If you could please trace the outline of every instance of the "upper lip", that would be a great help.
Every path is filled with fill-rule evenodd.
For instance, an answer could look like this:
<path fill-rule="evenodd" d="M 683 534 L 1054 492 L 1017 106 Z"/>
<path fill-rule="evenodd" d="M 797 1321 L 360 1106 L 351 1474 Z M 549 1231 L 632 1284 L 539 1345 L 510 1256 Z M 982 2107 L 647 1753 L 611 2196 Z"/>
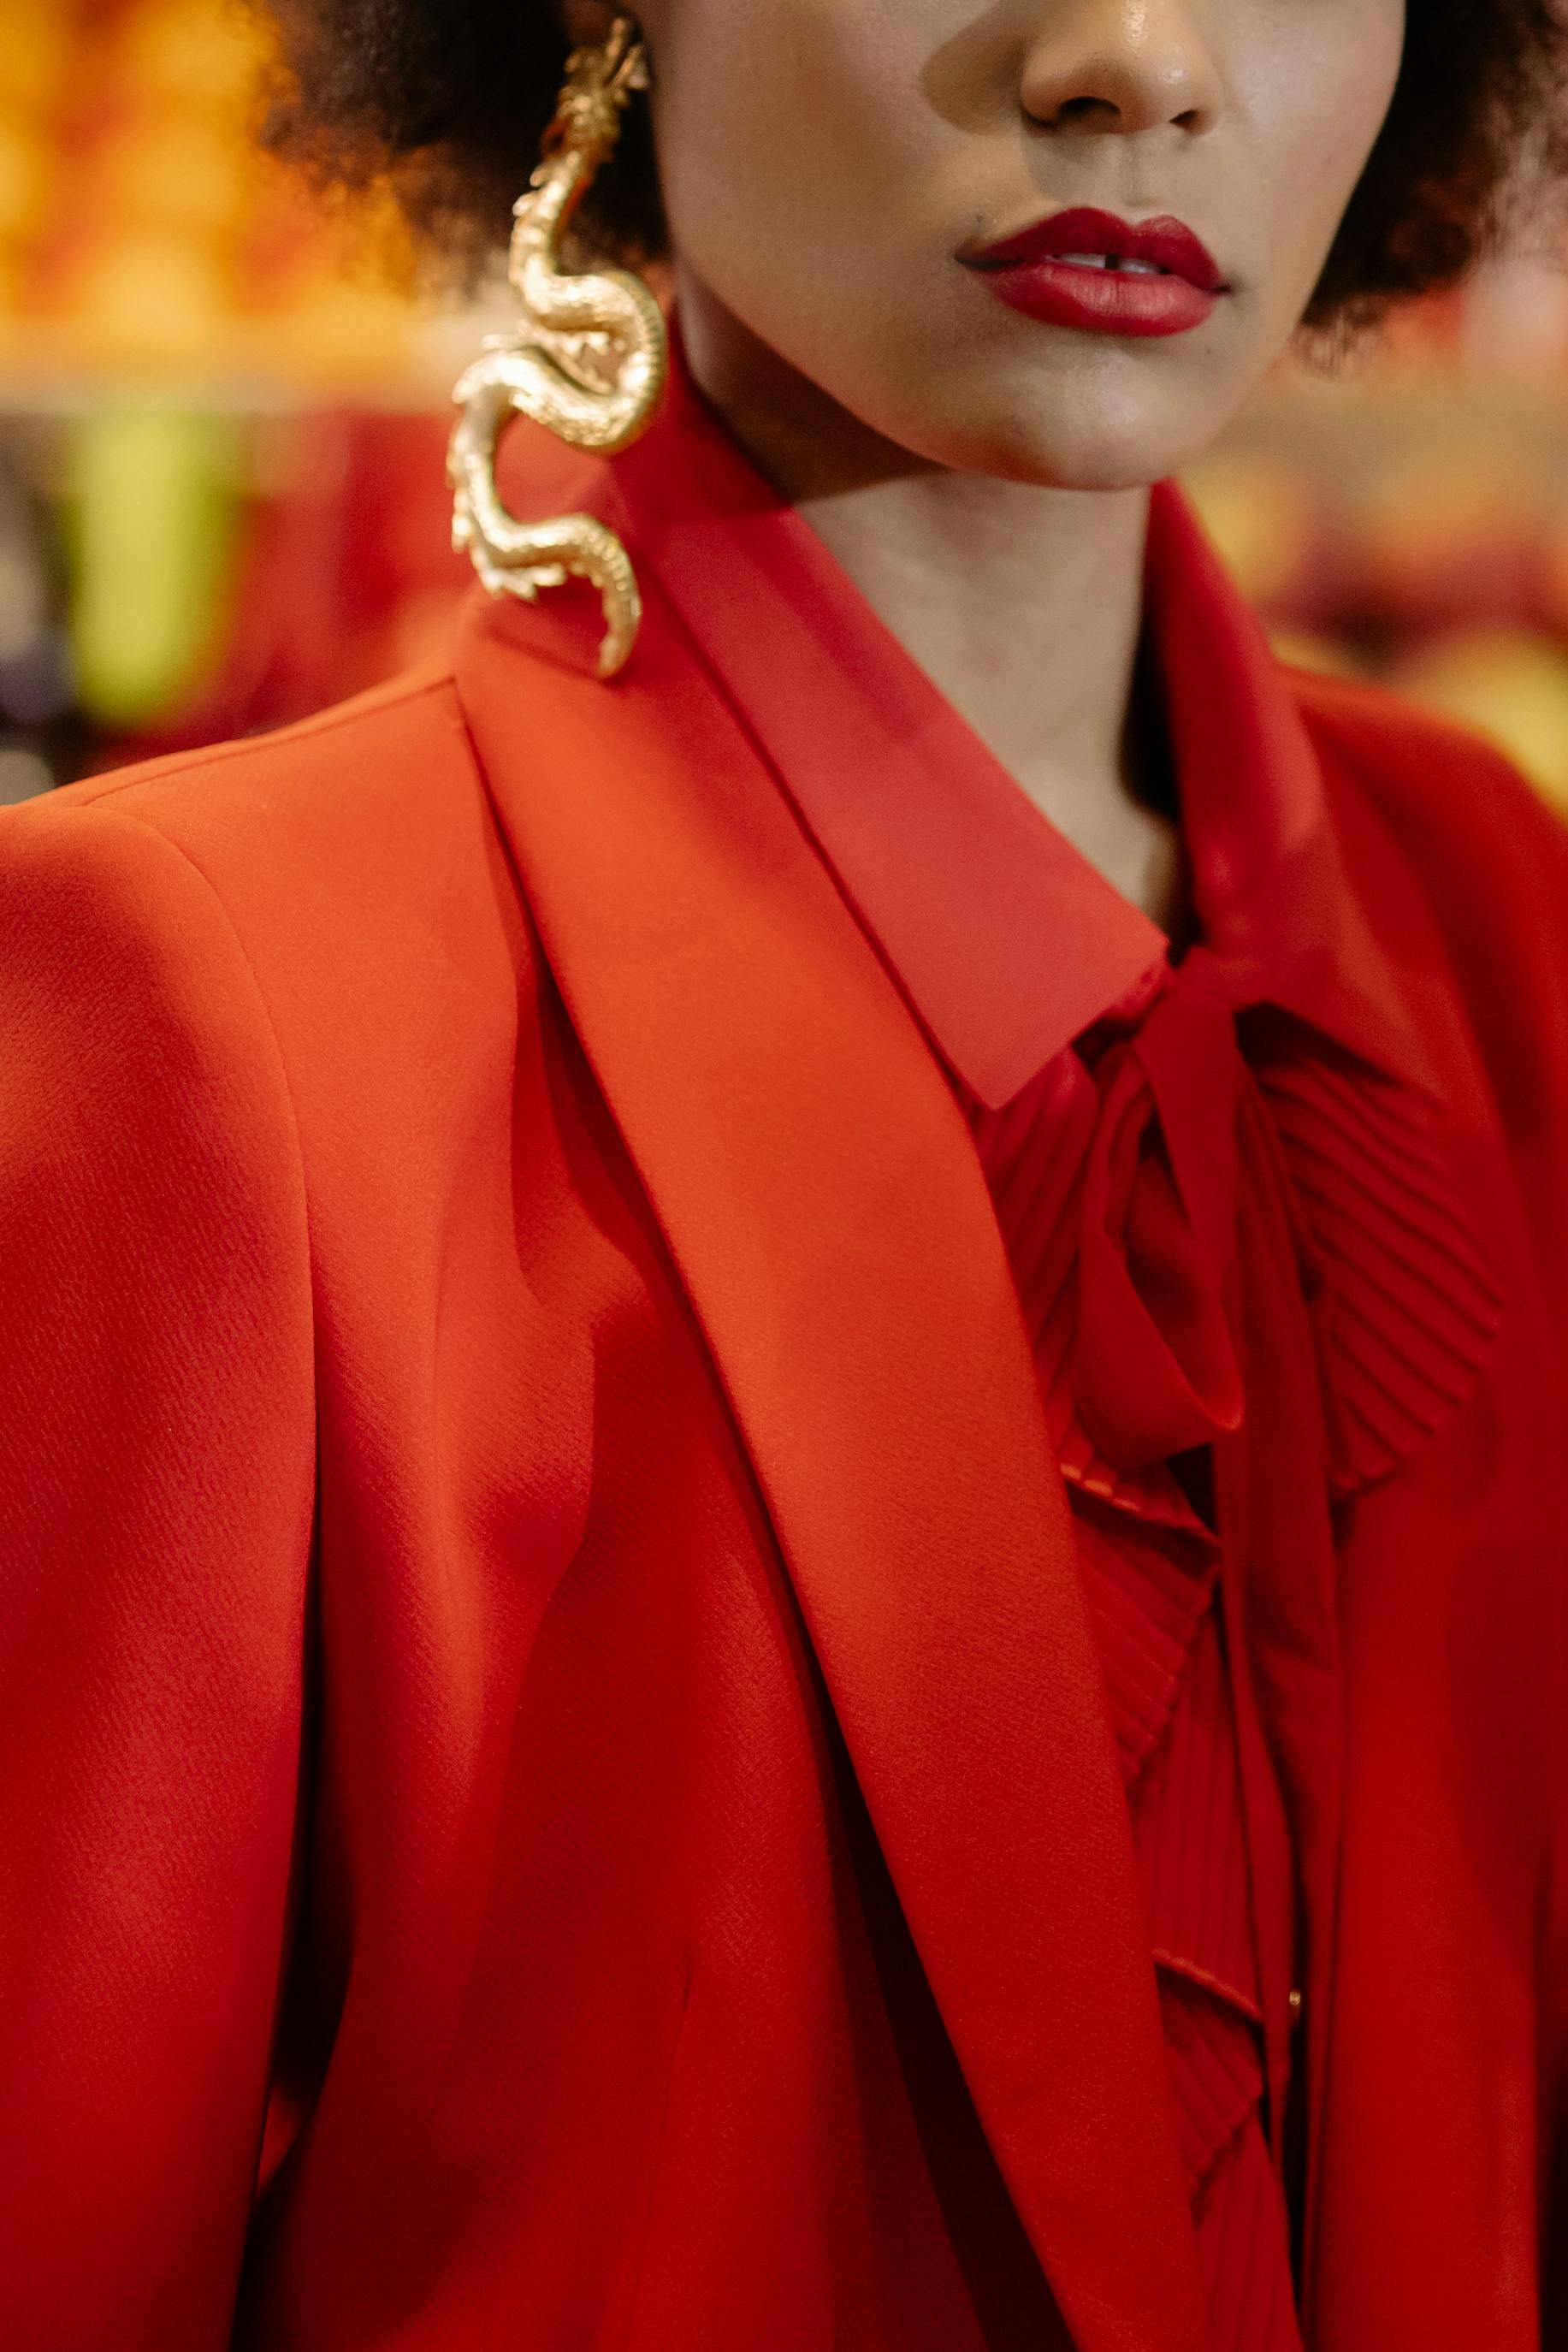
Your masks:
<path fill-rule="evenodd" d="M 1026 264 L 1067 254 L 1095 254 L 1155 263 L 1207 292 L 1221 291 L 1224 283 L 1218 263 L 1196 234 L 1176 216 L 1164 214 L 1135 225 L 1098 208 L 1074 207 L 1061 210 L 988 246 L 967 249 L 959 257 L 971 266 L 988 267 Z"/>

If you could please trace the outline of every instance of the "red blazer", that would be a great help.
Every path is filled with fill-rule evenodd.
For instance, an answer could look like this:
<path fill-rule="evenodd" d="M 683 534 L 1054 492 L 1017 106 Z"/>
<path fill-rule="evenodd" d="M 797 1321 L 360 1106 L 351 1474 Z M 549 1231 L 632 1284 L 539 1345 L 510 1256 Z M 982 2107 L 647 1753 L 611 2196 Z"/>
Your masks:
<path fill-rule="evenodd" d="M 0 818 L 0 1808 L 5 1820 L 0 2121 L 0 2340 L 22 2352 L 1197 2352 L 1204 2331 L 1124 1800 L 1021 1318 L 972 1141 L 926 1044 L 693 646 L 655 596 L 632 667 L 611 688 L 587 673 L 592 633 L 475 597 L 451 672 L 413 677 L 285 733 L 78 786 Z M 1260 688 L 1322 761 L 1346 863 L 1463 1116 L 1453 1140 L 1511 1303 L 1483 1381 L 1433 1444 L 1358 1505 L 1342 1555 L 1337 1932 L 1309 2000 L 1310 2120 L 1319 2172 L 1303 2271 L 1315 2352 L 1526 2352 L 1563 2336 L 1568 1974 L 1564 1434 L 1568 1428 L 1568 841 L 1495 754 L 1371 691 L 1273 670 Z"/>

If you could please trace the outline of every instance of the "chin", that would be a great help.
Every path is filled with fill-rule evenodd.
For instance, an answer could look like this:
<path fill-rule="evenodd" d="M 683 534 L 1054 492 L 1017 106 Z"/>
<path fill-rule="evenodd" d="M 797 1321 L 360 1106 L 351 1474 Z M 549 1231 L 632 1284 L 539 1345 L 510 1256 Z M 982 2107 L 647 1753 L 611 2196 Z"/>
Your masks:
<path fill-rule="evenodd" d="M 957 470 L 1057 488 L 1102 493 L 1125 492 L 1148 487 L 1193 462 L 1217 436 L 1227 419 L 1191 420 L 1171 415 L 1168 405 L 1096 397 L 1092 389 L 1054 389 L 1042 399 L 1038 384 L 1000 408 L 993 394 L 976 401 L 969 419 L 941 436 L 940 462 Z"/>
<path fill-rule="evenodd" d="M 955 471 L 1081 491 L 1124 492 L 1152 486 L 1198 458 L 1224 431 L 1242 396 L 1228 398 L 1209 370 L 1197 383 L 1189 362 L 1186 383 L 1169 365 L 1150 365 L 1146 344 L 1136 353 L 1074 352 L 1064 364 L 1036 357 L 1020 368 L 987 353 L 923 354 L 923 362 L 894 372 L 890 380 L 924 388 L 919 406 L 866 419 L 924 461 Z"/>

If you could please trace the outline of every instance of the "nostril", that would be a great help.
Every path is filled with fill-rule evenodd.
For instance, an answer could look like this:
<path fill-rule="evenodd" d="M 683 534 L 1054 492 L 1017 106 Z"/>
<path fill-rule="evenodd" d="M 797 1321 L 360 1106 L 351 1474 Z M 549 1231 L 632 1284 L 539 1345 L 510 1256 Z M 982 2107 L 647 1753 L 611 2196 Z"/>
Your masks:
<path fill-rule="evenodd" d="M 1120 118 L 1120 109 L 1112 101 L 1089 93 L 1065 100 L 1043 111 L 1026 107 L 1025 111 L 1031 121 L 1043 128 L 1056 128 L 1091 117 L 1106 115 L 1113 121 Z"/>

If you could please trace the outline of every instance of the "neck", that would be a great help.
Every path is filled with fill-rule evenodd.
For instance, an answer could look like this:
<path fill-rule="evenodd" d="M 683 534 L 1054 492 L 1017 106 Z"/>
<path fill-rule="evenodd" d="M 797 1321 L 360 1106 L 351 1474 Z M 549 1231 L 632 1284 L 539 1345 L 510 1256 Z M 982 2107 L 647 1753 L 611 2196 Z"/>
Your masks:
<path fill-rule="evenodd" d="M 886 626 L 1038 807 L 1119 890 L 1172 931 L 1178 927 L 1185 889 L 1178 827 L 1153 805 L 1160 732 L 1139 665 L 1148 491 L 1086 492 L 956 472 L 920 459 L 873 433 L 755 339 L 699 289 L 682 287 L 682 337 L 696 383 L 741 446 L 819 535 Z"/>

